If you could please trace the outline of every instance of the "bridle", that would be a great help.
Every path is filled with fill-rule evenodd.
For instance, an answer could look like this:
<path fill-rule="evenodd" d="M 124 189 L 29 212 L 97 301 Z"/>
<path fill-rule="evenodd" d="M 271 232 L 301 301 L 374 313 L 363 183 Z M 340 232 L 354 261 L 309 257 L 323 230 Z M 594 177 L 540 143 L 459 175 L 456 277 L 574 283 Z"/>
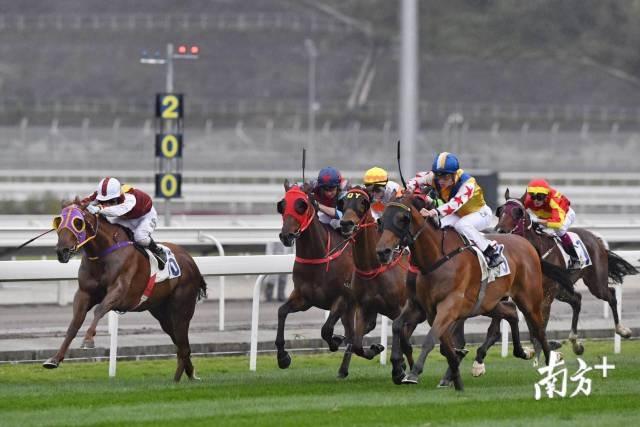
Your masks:
<path fill-rule="evenodd" d="M 509 232 L 509 234 L 514 234 L 524 236 L 527 230 L 531 230 L 533 223 L 528 216 L 524 204 L 518 199 L 508 199 L 503 206 L 503 210 L 506 205 L 510 204 L 514 204 L 521 208 L 523 213 L 522 217 L 517 220 L 513 228 Z"/>
<path fill-rule="evenodd" d="M 77 253 L 83 246 L 92 240 L 97 236 L 99 229 L 99 216 L 95 214 L 96 222 L 95 228 L 85 217 L 86 211 L 76 205 L 70 205 L 62 209 L 61 214 L 53 218 L 53 227 L 59 236 L 61 230 L 66 229 L 72 233 L 76 242 L 74 246 L 69 250 L 73 254 Z M 87 225 L 93 229 L 93 232 L 90 236 L 87 232 Z M 78 219 L 81 223 L 81 226 L 78 225 Z"/>

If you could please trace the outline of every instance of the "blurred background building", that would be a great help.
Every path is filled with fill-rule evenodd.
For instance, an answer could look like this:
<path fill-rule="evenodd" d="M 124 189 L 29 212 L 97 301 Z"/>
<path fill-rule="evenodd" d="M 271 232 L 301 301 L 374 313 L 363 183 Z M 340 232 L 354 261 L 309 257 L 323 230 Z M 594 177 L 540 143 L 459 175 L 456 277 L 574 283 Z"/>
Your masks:
<path fill-rule="evenodd" d="M 398 137 L 399 2 L 386 0 L 183 0 L 111 1 L 85 0 L 0 0 L 0 213 L 48 213 L 55 210 L 61 197 L 91 191 L 102 175 L 108 173 L 153 192 L 154 150 L 154 94 L 164 90 L 165 68 L 141 65 L 140 56 L 164 56 L 167 43 L 198 44 L 201 58 L 175 64 L 175 91 L 186 94 L 183 200 L 174 207 L 179 213 L 273 212 L 283 178 L 299 179 L 301 148 L 309 145 L 308 176 L 329 163 L 358 180 L 362 171 L 376 164 L 396 172 L 395 143 Z M 640 2 L 630 1 L 454 1 L 419 1 L 419 123 L 416 164 L 428 169 L 435 152 L 446 150 L 458 153 L 464 168 L 497 171 L 502 187 L 522 188 L 530 175 L 550 175 L 577 203 L 578 212 L 636 212 L 637 206 L 629 202 L 611 208 L 615 200 L 637 198 L 640 114 L 640 57 L 636 48 L 640 39 Z"/>

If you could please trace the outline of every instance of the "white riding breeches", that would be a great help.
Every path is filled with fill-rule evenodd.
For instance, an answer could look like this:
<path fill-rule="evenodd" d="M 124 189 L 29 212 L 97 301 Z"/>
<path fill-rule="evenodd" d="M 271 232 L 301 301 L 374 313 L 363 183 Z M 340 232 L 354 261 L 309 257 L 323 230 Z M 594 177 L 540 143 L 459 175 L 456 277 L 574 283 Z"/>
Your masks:
<path fill-rule="evenodd" d="M 141 245 L 147 247 L 151 241 L 150 235 L 155 229 L 157 225 L 157 213 L 154 207 L 151 207 L 151 210 L 146 214 L 141 217 L 133 219 L 125 219 L 117 217 L 115 218 L 109 218 L 110 223 L 119 224 L 129 229 L 133 232 L 135 241 Z"/>
<path fill-rule="evenodd" d="M 564 221 L 561 227 L 560 228 L 555 230 L 556 234 L 560 237 L 564 235 L 575 221 L 576 218 L 575 211 L 571 208 L 570 207 L 566 213 Z"/>
<path fill-rule="evenodd" d="M 441 227 L 452 226 L 460 233 L 472 241 L 483 251 L 487 248 L 489 242 L 480 231 L 490 227 L 492 220 L 492 210 L 485 204 L 479 211 L 465 215 L 463 218 L 455 214 L 451 214 L 446 216 L 441 219 Z"/>

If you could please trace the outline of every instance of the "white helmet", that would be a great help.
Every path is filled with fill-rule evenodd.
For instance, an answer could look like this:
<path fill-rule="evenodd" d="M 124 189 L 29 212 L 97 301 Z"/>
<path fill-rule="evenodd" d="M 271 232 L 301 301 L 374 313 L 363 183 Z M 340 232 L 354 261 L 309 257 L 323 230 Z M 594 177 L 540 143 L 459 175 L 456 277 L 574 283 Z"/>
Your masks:
<path fill-rule="evenodd" d="M 121 194 L 121 185 L 119 181 L 115 178 L 105 177 L 98 185 L 97 190 L 97 194 L 96 199 L 99 201 L 105 201 L 113 199 L 119 197 Z"/>

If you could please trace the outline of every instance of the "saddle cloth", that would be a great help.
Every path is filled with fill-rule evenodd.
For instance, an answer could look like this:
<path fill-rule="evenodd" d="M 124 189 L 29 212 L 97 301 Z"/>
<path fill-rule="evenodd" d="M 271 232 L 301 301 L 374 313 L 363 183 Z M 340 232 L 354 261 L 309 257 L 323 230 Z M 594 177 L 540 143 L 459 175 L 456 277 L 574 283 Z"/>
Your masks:
<path fill-rule="evenodd" d="M 504 245 L 498 244 L 494 241 L 489 242 L 499 254 L 503 261 L 498 267 L 492 269 L 488 269 L 488 265 L 485 257 L 481 250 L 475 245 L 472 246 L 478 258 L 482 273 L 482 282 L 486 280 L 488 284 L 497 278 L 505 276 L 510 274 L 510 270 L 507 258 L 504 254 Z"/>
<path fill-rule="evenodd" d="M 580 262 L 579 268 L 580 270 L 593 264 L 590 256 L 584 244 L 580 238 L 576 233 L 572 232 L 567 233 L 570 237 Z M 565 251 L 559 238 L 555 237 L 554 239 L 564 259 L 565 267 L 568 268 L 569 264 L 570 257 Z"/>
<path fill-rule="evenodd" d="M 163 269 L 159 271 L 158 262 L 156 258 L 150 250 L 146 249 L 144 250 L 147 252 L 150 264 L 150 282 L 152 277 L 154 282 L 155 283 L 159 283 L 165 280 L 175 278 L 181 276 L 181 269 L 176 259 L 175 255 L 168 247 L 158 244 L 164 251 L 166 255 L 167 261 Z"/>

